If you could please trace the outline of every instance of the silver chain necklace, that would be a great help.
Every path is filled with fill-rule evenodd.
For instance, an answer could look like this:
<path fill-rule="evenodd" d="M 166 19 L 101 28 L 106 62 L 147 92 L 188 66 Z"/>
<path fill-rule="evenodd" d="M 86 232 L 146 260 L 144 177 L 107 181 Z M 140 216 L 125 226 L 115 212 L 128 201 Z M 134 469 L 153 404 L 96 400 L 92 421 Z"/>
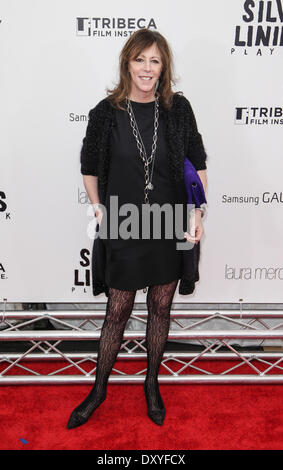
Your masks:
<path fill-rule="evenodd" d="M 145 195 L 145 203 L 149 203 L 148 194 L 148 190 L 153 190 L 154 188 L 152 182 L 153 170 L 155 158 L 156 151 L 157 137 L 157 131 L 159 123 L 159 103 L 157 95 L 155 101 L 154 126 L 153 141 L 151 154 L 149 158 L 147 156 L 144 144 L 139 131 L 131 103 L 128 97 L 126 98 L 127 106 L 127 110 L 130 118 L 130 122 L 137 145 L 139 152 L 144 164 L 145 180 L 145 187 L 144 191 Z M 149 178 L 149 166 L 152 161 L 151 175 Z"/>

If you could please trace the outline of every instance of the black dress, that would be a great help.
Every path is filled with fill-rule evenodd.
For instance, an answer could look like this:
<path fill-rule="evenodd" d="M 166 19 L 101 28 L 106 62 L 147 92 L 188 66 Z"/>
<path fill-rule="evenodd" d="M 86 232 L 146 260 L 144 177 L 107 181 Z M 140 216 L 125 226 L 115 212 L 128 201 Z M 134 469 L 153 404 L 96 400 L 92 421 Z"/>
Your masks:
<path fill-rule="evenodd" d="M 115 218 L 110 213 L 110 196 L 118 196 L 118 208 L 127 203 L 135 204 L 138 209 L 139 219 L 138 235 L 140 238 L 142 233 L 141 212 L 142 204 L 145 204 L 144 197 L 144 188 L 145 182 L 144 167 L 131 126 L 127 111 L 115 109 L 115 124 L 112 129 L 110 164 L 105 205 L 108 214 L 102 224 L 107 221 L 107 238 L 103 240 L 106 250 L 105 280 L 108 286 L 122 290 L 138 290 L 151 285 L 164 284 L 181 278 L 182 266 L 182 252 L 176 249 L 176 238 L 173 232 L 173 239 L 165 239 L 164 218 L 161 216 L 161 239 L 153 239 L 152 225 L 149 239 L 135 238 L 124 239 L 118 234 L 117 240 L 110 236 L 110 228 L 111 218 Z M 173 183 L 171 178 L 166 148 L 164 122 L 161 112 L 159 118 L 158 135 L 152 182 L 154 189 L 147 192 L 150 205 L 156 203 L 160 205 L 177 202 Z M 131 101 L 137 124 L 149 158 L 151 151 L 153 139 L 154 101 L 145 103 Z M 130 216 L 130 212 L 125 215 L 119 215 L 117 219 L 118 225 Z M 133 227 L 129 226 L 129 230 L 133 230 Z M 150 175 L 152 166 L 150 164 Z"/>

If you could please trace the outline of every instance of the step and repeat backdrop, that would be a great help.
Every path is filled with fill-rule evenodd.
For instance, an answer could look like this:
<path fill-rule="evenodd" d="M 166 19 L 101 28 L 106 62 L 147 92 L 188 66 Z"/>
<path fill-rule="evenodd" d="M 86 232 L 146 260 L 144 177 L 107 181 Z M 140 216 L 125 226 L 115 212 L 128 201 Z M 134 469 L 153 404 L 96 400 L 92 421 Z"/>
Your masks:
<path fill-rule="evenodd" d="M 0 301 L 14 302 L 105 302 L 105 295 L 93 297 L 91 286 L 91 253 L 93 241 L 89 233 L 93 219 L 80 170 L 79 155 L 88 120 L 88 113 L 106 94 L 106 88 L 113 87 L 118 77 L 119 54 L 127 38 L 138 28 L 149 27 L 158 31 L 166 37 L 173 51 L 176 82 L 174 89 L 182 91 L 192 105 L 208 156 L 207 165 L 208 186 L 207 190 L 208 212 L 204 220 L 205 233 L 201 242 L 200 279 L 193 294 L 186 296 L 175 294 L 174 302 L 260 302 L 277 303 L 283 301 L 283 220 L 282 216 L 283 190 L 282 126 L 283 122 L 283 1 L 222 0 L 182 1 L 172 2 L 168 0 L 144 1 L 138 4 L 129 0 L 101 2 L 68 0 L 23 0 L 0 0 L 0 94 L 1 98 L 0 183 Z M 140 289 L 135 300 L 144 302 L 145 295 Z"/>

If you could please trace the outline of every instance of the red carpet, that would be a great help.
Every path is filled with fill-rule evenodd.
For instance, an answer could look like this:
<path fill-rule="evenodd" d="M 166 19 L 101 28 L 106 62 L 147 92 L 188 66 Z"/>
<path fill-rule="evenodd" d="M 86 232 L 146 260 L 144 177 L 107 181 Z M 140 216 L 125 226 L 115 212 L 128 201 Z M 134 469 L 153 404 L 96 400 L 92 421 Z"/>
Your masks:
<path fill-rule="evenodd" d="M 1 432 L 0 449 L 45 450 L 88 450 L 95 449 L 130 450 L 134 449 L 145 450 L 197 450 L 201 449 L 222 450 L 283 449 L 283 385 L 160 385 L 160 390 L 166 407 L 166 415 L 163 426 L 159 427 L 148 418 L 142 384 L 134 385 L 119 385 L 109 384 L 106 399 L 84 426 L 68 431 L 66 425 L 72 410 L 84 399 L 91 387 L 90 385 L 8 386 L 0 387 L 1 408 L 0 417 L 0 428 Z M 123 370 L 133 371 L 135 364 L 127 360 Z M 47 372 L 47 365 L 36 364 L 34 368 Z M 247 369 L 242 368 L 236 373 L 245 373 Z M 221 369 L 221 363 L 217 363 L 217 370 Z M 142 366 L 139 361 L 138 369 Z M 54 366 L 50 364 L 51 371 Z"/>

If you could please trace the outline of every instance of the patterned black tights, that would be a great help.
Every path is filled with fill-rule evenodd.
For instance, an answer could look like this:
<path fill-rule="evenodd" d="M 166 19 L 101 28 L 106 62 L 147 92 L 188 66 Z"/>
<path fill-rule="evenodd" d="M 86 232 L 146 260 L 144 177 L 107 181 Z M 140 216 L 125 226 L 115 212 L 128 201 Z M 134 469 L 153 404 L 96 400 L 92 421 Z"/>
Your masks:
<path fill-rule="evenodd" d="M 144 385 L 149 417 L 157 424 L 161 425 L 165 415 L 165 408 L 160 393 L 158 383 L 158 373 L 164 352 L 170 325 L 170 312 L 172 303 L 178 280 L 167 284 L 150 286 L 148 290 L 147 298 L 148 316 L 146 332 L 147 350 L 147 372 Z"/>
<path fill-rule="evenodd" d="M 107 382 L 112 369 L 121 346 L 124 331 L 133 308 L 136 291 L 126 291 L 110 288 L 106 309 L 106 316 L 101 331 L 97 361 L 97 366 L 94 386 L 86 398 L 72 413 L 67 426 L 68 430 L 85 423 L 89 418 L 97 407 L 105 400 L 107 393 Z M 147 374 L 145 388 L 148 406 L 152 409 L 159 410 L 163 404 L 158 387 L 157 379 L 159 367 L 161 362 L 168 334 L 170 322 L 170 312 L 172 301 L 178 280 L 168 284 L 151 286 L 149 287 L 147 296 L 148 316 L 146 335 L 147 335 L 147 343 L 148 359 Z"/>

